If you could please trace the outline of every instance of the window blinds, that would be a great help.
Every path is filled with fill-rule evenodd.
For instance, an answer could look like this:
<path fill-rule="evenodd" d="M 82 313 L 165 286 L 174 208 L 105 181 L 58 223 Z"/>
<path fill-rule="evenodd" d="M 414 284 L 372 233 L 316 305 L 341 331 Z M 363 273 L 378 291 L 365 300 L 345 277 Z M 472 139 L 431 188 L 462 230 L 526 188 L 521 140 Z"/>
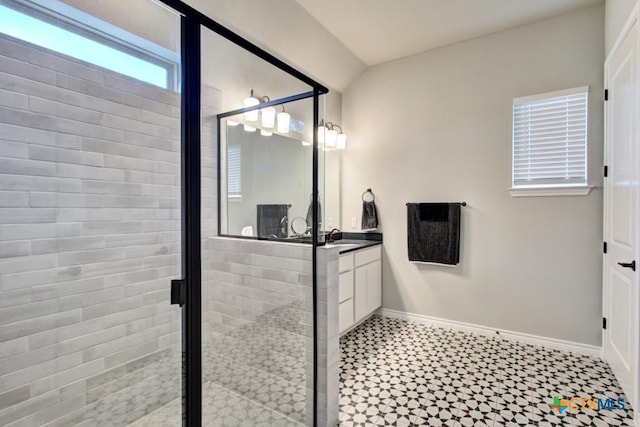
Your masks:
<path fill-rule="evenodd" d="M 229 197 L 236 198 L 241 197 L 241 149 L 240 145 L 231 145 L 227 147 L 227 196 Z"/>
<path fill-rule="evenodd" d="M 568 90 L 514 99 L 513 106 L 513 141 L 512 184 L 514 188 L 531 187 L 574 186 L 587 184 L 586 166 L 587 162 L 587 112 L 588 86 Z"/>

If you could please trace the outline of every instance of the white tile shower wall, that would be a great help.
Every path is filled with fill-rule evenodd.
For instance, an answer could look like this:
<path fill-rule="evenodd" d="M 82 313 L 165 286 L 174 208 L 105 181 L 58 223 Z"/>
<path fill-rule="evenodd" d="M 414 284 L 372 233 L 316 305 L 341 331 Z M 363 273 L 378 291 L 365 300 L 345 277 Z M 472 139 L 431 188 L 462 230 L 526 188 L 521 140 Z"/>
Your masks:
<path fill-rule="evenodd" d="M 180 94 L 167 91 L 62 57 L 4 36 L 0 39 L 0 425 L 15 426 L 54 425 L 125 425 L 181 395 L 180 310 L 169 304 L 168 281 L 180 274 Z M 214 149 L 204 154 L 207 188 L 216 189 L 211 167 L 215 165 Z M 206 89 L 202 97 L 213 106 L 220 100 L 217 90 Z M 203 128 L 206 143 L 211 148 L 215 127 Z M 215 212 L 215 205 L 207 204 L 207 213 Z"/>
<path fill-rule="evenodd" d="M 205 381 L 212 381 L 307 425 L 312 425 L 313 406 L 313 305 L 312 282 L 312 248 L 308 245 L 225 238 L 211 238 L 206 244 L 208 256 L 203 262 L 204 281 L 209 291 L 209 329 L 211 339 L 206 348 L 204 364 Z M 338 371 L 337 276 L 338 250 L 321 249 L 318 258 L 318 415 L 319 425 L 336 425 L 338 412 Z"/>

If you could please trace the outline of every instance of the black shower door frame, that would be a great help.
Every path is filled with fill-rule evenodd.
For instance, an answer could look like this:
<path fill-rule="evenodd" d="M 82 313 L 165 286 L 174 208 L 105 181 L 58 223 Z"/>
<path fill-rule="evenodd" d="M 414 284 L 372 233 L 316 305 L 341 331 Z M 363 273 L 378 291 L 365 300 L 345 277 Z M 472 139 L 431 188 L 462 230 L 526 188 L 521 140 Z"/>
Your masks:
<path fill-rule="evenodd" d="M 313 97 L 313 128 L 317 129 L 319 118 L 319 97 L 329 92 L 327 88 L 264 50 L 179 0 L 159 0 L 181 15 L 181 128 L 182 196 L 181 200 L 182 220 L 182 280 L 184 284 L 184 304 L 182 308 L 182 346 L 183 380 L 182 384 L 183 426 L 198 427 L 202 425 L 202 345 L 201 214 L 201 140 L 201 27 L 203 26 L 310 86 L 313 90 L 304 97 Z M 317 132 L 313 132 L 313 162 L 312 166 L 313 222 L 312 242 L 313 248 L 312 269 L 313 291 L 313 341 L 314 345 L 313 396 L 314 425 L 317 424 L 317 274 L 318 220 L 318 141 Z"/>

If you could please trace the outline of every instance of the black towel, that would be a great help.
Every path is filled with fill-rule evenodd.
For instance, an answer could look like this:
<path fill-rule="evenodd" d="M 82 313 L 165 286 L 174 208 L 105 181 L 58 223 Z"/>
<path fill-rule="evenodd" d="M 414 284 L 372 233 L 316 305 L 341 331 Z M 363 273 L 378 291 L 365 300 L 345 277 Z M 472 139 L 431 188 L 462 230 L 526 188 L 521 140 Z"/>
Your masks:
<path fill-rule="evenodd" d="M 275 237 L 280 238 L 286 238 L 288 234 L 288 210 L 291 205 L 285 204 L 278 204 L 260 205 L 257 205 L 257 219 L 258 237 L 263 238 Z"/>
<path fill-rule="evenodd" d="M 362 230 L 371 229 L 376 229 L 378 226 L 378 219 L 376 206 L 374 201 L 363 201 L 362 209 L 361 228 Z"/>
<path fill-rule="evenodd" d="M 306 215 L 307 231 L 311 231 L 313 226 L 313 203 L 309 203 L 308 210 Z M 318 201 L 318 224 L 322 225 L 322 213 L 320 201 Z"/>
<path fill-rule="evenodd" d="M 410 261 L 427 262 L 455 265 L 459 262 L 460 232 L 461 203 L 407 203 L 407 224 L 408 256 Z"/>

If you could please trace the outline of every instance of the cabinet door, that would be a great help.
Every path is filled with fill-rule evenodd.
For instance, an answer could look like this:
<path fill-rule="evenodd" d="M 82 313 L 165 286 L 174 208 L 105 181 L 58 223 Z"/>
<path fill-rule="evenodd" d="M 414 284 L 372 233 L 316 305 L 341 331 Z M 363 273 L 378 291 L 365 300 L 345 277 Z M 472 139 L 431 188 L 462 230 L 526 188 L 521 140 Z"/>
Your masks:
<path fill-rule="evenodd" d="M 354 308 L 353 299 L 349 299 L 344 301 L 339 304 L 339 333 L 343 332 L 354 324 Z"/>
<path fill-rule="evenodd" d="M 376 261 L 366 266 L 367 298 L 366 309 L 368 314 L 369 313 L 377 309 L 381 304 L 381 261 Z"/>
<path fill-rule="evenodd" d="M 339 301 L 340 303 L 344 301 L 353 297 L 354 291 L 353 286 L 354 274 L 353 270 L 350 270 L 339 274 Z"/>
<path fill-rule="evenodd" d="M 354 291 L 354 316 L 356 322 L 363 318 L 368 313 L 367 298 L 367 265 L 355 268 Z"/>

